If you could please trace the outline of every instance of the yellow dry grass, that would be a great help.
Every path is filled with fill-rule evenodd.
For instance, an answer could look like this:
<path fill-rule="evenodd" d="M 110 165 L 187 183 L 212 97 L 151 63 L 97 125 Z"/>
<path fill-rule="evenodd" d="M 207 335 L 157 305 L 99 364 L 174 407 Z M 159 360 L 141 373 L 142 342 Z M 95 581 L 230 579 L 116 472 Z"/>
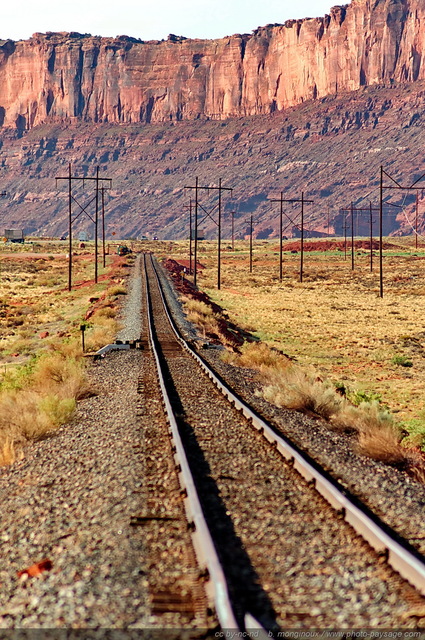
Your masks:
<path fill-rule="evenodd" d="M 339 253 L 305 254 L 304 282 L 299 282 L 299 255 L 285 254 L 283 282 L 278 279 L 278 256 L 275 242 L 257 241 L 255 246 L 253 274 L 249 274 L 247 244 L 240 242 L 236 244 L 237 251 L 224 253 L 222 261 L 222 287 L 219 292 L 214 286 L 216 257 L 200 248 L 199 260 L 208 267 L 199 275 L 199 286 L 229 313 L 230 319 L 241 327 L 252 331 L 256 337 L 296 359 L 302 367 L 313 366 L 318 376 L 344 382 L 348 387 L 378 393 L 382 399 L 407 425 L 418 418 L 425 393 L 425 331 L 423 325 L 425 310 L 425 288 L 420 284 L 424 254 L 412 255 L 407 248 L 397 256 L 384 251 L 384 298 L 380 299 L 376 257 L 374 271 L 370 273 L 367 253 L 356 257 L 355 272 L 351 271 L 349 262 Z M 393 358 L 399 354 L 412 362 L 412 368 L 395 364 Z M 175 244 L 173 250 L 178 258 Z"/>
<path fill-rule="evenodd" d="M 96 351 L 104 346 L 113 342 L 119 329 L 119 323 L 114 319 L 101 314 L 97 313 L 92 316 L 92 323 L 86 332 L 85 346 L 88 352 L 92 352 Z"/>
<path fill-rule="evenodd" d="M 42 439 L 69 420 L 76 406 L 76 401 L 94 392 L 87 380 L 83 362 L 69 359 L 58 353 L 46 354 L 34 363 L 26 375 L 11 374 L 3 380 L 0 392 L 0 447 L 2 464 L 13 462 L 17 454 L 28 441 Z"/>
<path fill-rule="evenodd" d="M 194 324 L 201 330 L 204 337 L 211 336 L 220 337 L 223 344 L 228 344 L 227 336 L 223 335 L 219 325 L 220 316 L 214 313 L 211 307 L 204 302 L 184 296 L 182 296 L 182 299 L 185 311 L 187 315 L 187 319 Z"/>
<path fill-rule="evenodd" d="M 114 286 L 108 288 L 105 294 L 109 297 L 114 297 L 120 295 L 126 295 L 127 291 L 125 287 L 121 285 L 112 285 Z"/>
<path fill-rule="evenodd" d="M 118 328 L 112 298 L 125 292 L 122 282 L 123 272 L 110 272 L 110 277 L 97 284 L 93 284 L 93 257 L 78 251 L 74 259 L 73 282 L 83 281 L 81 285 L 75 286 L 71 292 L 67 291 L 67 262 L 63 253 L 63 245 L 51 243 L 47 247 L 52 254 L 45 258 L 28 254 L 28 247 L 0 248 L 0 266 L 2 273 L 0 287 L 0 465 L 10 464 L 22 457 L 24 448 L 30 441 L 44 438 L 70 419 L 75 409 L 77 401 L 94 393 L 87 380 L 81 342 L 80 326 L 82 322 L 87 325 L 86 338 L 86 350 L 95 350 L 114 340 Z M 83 317 L 91 305 L 89 298 L 99 298 L 106 289 L 107 304 L 85 322 Z M 99 275 L 106 273 L 99 267 Z"/>
<path fill-rule="evenodd" d="M 262 371 L 272 368 L 280 369 L 284 369 L 291 364 L 291 360 L 275 349 L 269 347 L 266 343 L 260 342 L 245 342 L 242 346 L 239 354 L 230 352 L 226 352 L 223 357 L 228 363 L 236 363 L 240 366 L 244 367 L 253 368 Z"/>
<path fill-rule="evenodd" d="M 72 358 L 68 358 L 58 353 L 41 357 L 34 369 L 30 379 L 31 388 L 46 396 L 55 395 L 65 398 L 72 398 L 78 400 L 88 396 L 92 393 L 92 388 L 87 379 L 82 361 Z"/>
<path fill-rule="evenodd" d="M 12 464 L 18 459 L 22 456 L 22 451 L 18 456 L 13 440 L 9 439 L 11 438 L 6 437 L 0 445 L 0 466 L 7 466 Z"/>
<path fill-rule="evenodd" d="M 338 413 L 344 401 L 342 397 L 337 394 L 332 386 L 314 378 L 314 374 L 309 376 L 300 367 L 292 366 L 282 370 L 276 369 L 264 371 L 263 376 L 265 383 L 263 395 L 267 400 L 278 406 L 296 410 L 312 412 L 325 419 L 329 419 Z"/>

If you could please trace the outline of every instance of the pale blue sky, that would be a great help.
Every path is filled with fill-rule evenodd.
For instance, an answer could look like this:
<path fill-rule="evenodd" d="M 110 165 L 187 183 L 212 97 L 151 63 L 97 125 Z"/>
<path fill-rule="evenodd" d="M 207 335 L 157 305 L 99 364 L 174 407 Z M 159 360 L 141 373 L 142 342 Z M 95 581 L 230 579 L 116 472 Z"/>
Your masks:
<path fill-rule="evenodd" d="M 0 38 L 27 39 L 35 32 L 58 31 L 76 31 L 105 36 L 128 35 L 144 40 L 165 38 L 171 33 L 192 38 L 217 38 L 236 33 L 249 33 L 254 29 L 269 23 L 281 23 L 288 19 L 321 16 L 329 12 L 330 7 L 338 3 L 330 0 L 298 0 L 294 3 L 287 0 L 102 0 L 22 0 L 16 3 L 8 1 L 1 9 Z"/>

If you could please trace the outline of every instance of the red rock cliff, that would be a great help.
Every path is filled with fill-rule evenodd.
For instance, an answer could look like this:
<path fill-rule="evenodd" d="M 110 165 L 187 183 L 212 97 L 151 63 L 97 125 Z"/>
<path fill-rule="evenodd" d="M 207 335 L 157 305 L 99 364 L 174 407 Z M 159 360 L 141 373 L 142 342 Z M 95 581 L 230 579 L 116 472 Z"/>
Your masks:
<path fill-rule="evenodd" d="M 236 35 L 217 40 L 194 40 L 172 37 L 167 41 L 145 43 L 124 37 L 111 39 L 73 34 L 36 34 L 28 41 L 0 41 L 0 125 L 27 129 L 41 122 L 79 118 L 96 122 L 157 122 L 179 119 L 222 118 L 263 113 L 292 106 L 309 99 L 356 89 L 363 85 L 412 81 L 425 78 L 425 3 L 421 0 L 353 0 L 349 6 L 334 7 L 329 15 L 320 18 L 291 21 L 281 25 L 261 28 L 251 35 Z"/>

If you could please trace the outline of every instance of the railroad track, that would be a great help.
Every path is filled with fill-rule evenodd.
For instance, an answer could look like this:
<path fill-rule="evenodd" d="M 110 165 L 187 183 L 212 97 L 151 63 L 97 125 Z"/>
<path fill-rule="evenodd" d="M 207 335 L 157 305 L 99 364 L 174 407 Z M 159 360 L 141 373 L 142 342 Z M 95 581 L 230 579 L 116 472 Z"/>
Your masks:
<path fill-rule="evenodd" d="M 223 629 L 263 629 L 265 633 L 282 628 L 383 627 L 409 626 L 408 609 L 424 604 L 420 594 L 425 594 L 425 567 L 423 558 L 334 481 L 294 445 L 280 435 L 228 389 L 199 356 L 180 336 L 169 313 L 152 257 L 145 256 L 146 310 L 150 346 L 155 363 L 172 441 L 172 447 L 199 567 L 197 575 L 205 587 L 206 597 Z M 411 588 L 389 565 L 410 582 Z"/>

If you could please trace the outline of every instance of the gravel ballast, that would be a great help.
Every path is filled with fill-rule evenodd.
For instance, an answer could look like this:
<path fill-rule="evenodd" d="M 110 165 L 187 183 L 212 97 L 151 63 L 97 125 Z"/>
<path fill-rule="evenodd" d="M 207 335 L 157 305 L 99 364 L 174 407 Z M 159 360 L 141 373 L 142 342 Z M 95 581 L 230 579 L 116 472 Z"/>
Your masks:
<path fill-rule="evenodd" d="M 161 279 L 172 314 L 184 337 L 200 350 L 200 354 L 241 397 L 320 464 L 347 489 L 360 499 L 386 523 L 404 537 L 420 552 L 425 555 L 425 528 L 424 524 L 425 486 L 402 471 L 360 455 L 355 452 L 355 439 L 351 436 L 331 430 L 324 421 L 313 419 L 298 412 L 278 408 L 261 398 L 261 386 L 257 373 L 250 369 L 233 366 L 223 362 L 221 358 L 222 349 L 214 348 L 202 348 L 206 342 L 198 336 L 194 336 L 193 326 L 187 321 L 180 302 L 176 298 L 170 277 L 167 272 L 161 271 Z"/>
<path fill-rule="evenodd" d="M 140 352 L 113 353 L 91 369 L 90 376 L 99 389 L 99 395 L 81 402 L 73 422 L 63 427 L 53 437 L 28 447 L 24 461 L 0 470 L 1 515 L 0 551 L 2 559 L 0 575 L 0 628 L 17 627 L 129 627 L 147 622 L 147 581 L 143 565 L 145 546 L 140 530 L 130 527 L 130 518 L 142 508 L 140 490 L 145 470 L 139 448 L 143 446 L 143 431 L 135 413 L 138 401 L 136 372 L 140 365 Z M 17 573 L 44 559 L 49 559 L 54 567 L 35 578 L 17 578 Z"/>
<path fill-rule="evenodd" d="M 385 558 L 378 556 L 265 439 L 219 392 L 187 352 L 173 345 L 172 333 L 166 320 L 162 319 L 158 295 L 152 286 L 155 327 L 160 343 L 164 345 L 164 375 L 170 382 L 171 398 L 179 417 L 179 425 L 205 513 L 213 534 L 237 609 L 241 602 L 243 611 L 248 611 L 269 628 L 275 624 L 282 628 L 329 628 L 336 626 L 356 628 L 410 627 L 415 625 L 408 615 L 414 603 L 418 608 L 424 600 L 386 564 Z"/>

